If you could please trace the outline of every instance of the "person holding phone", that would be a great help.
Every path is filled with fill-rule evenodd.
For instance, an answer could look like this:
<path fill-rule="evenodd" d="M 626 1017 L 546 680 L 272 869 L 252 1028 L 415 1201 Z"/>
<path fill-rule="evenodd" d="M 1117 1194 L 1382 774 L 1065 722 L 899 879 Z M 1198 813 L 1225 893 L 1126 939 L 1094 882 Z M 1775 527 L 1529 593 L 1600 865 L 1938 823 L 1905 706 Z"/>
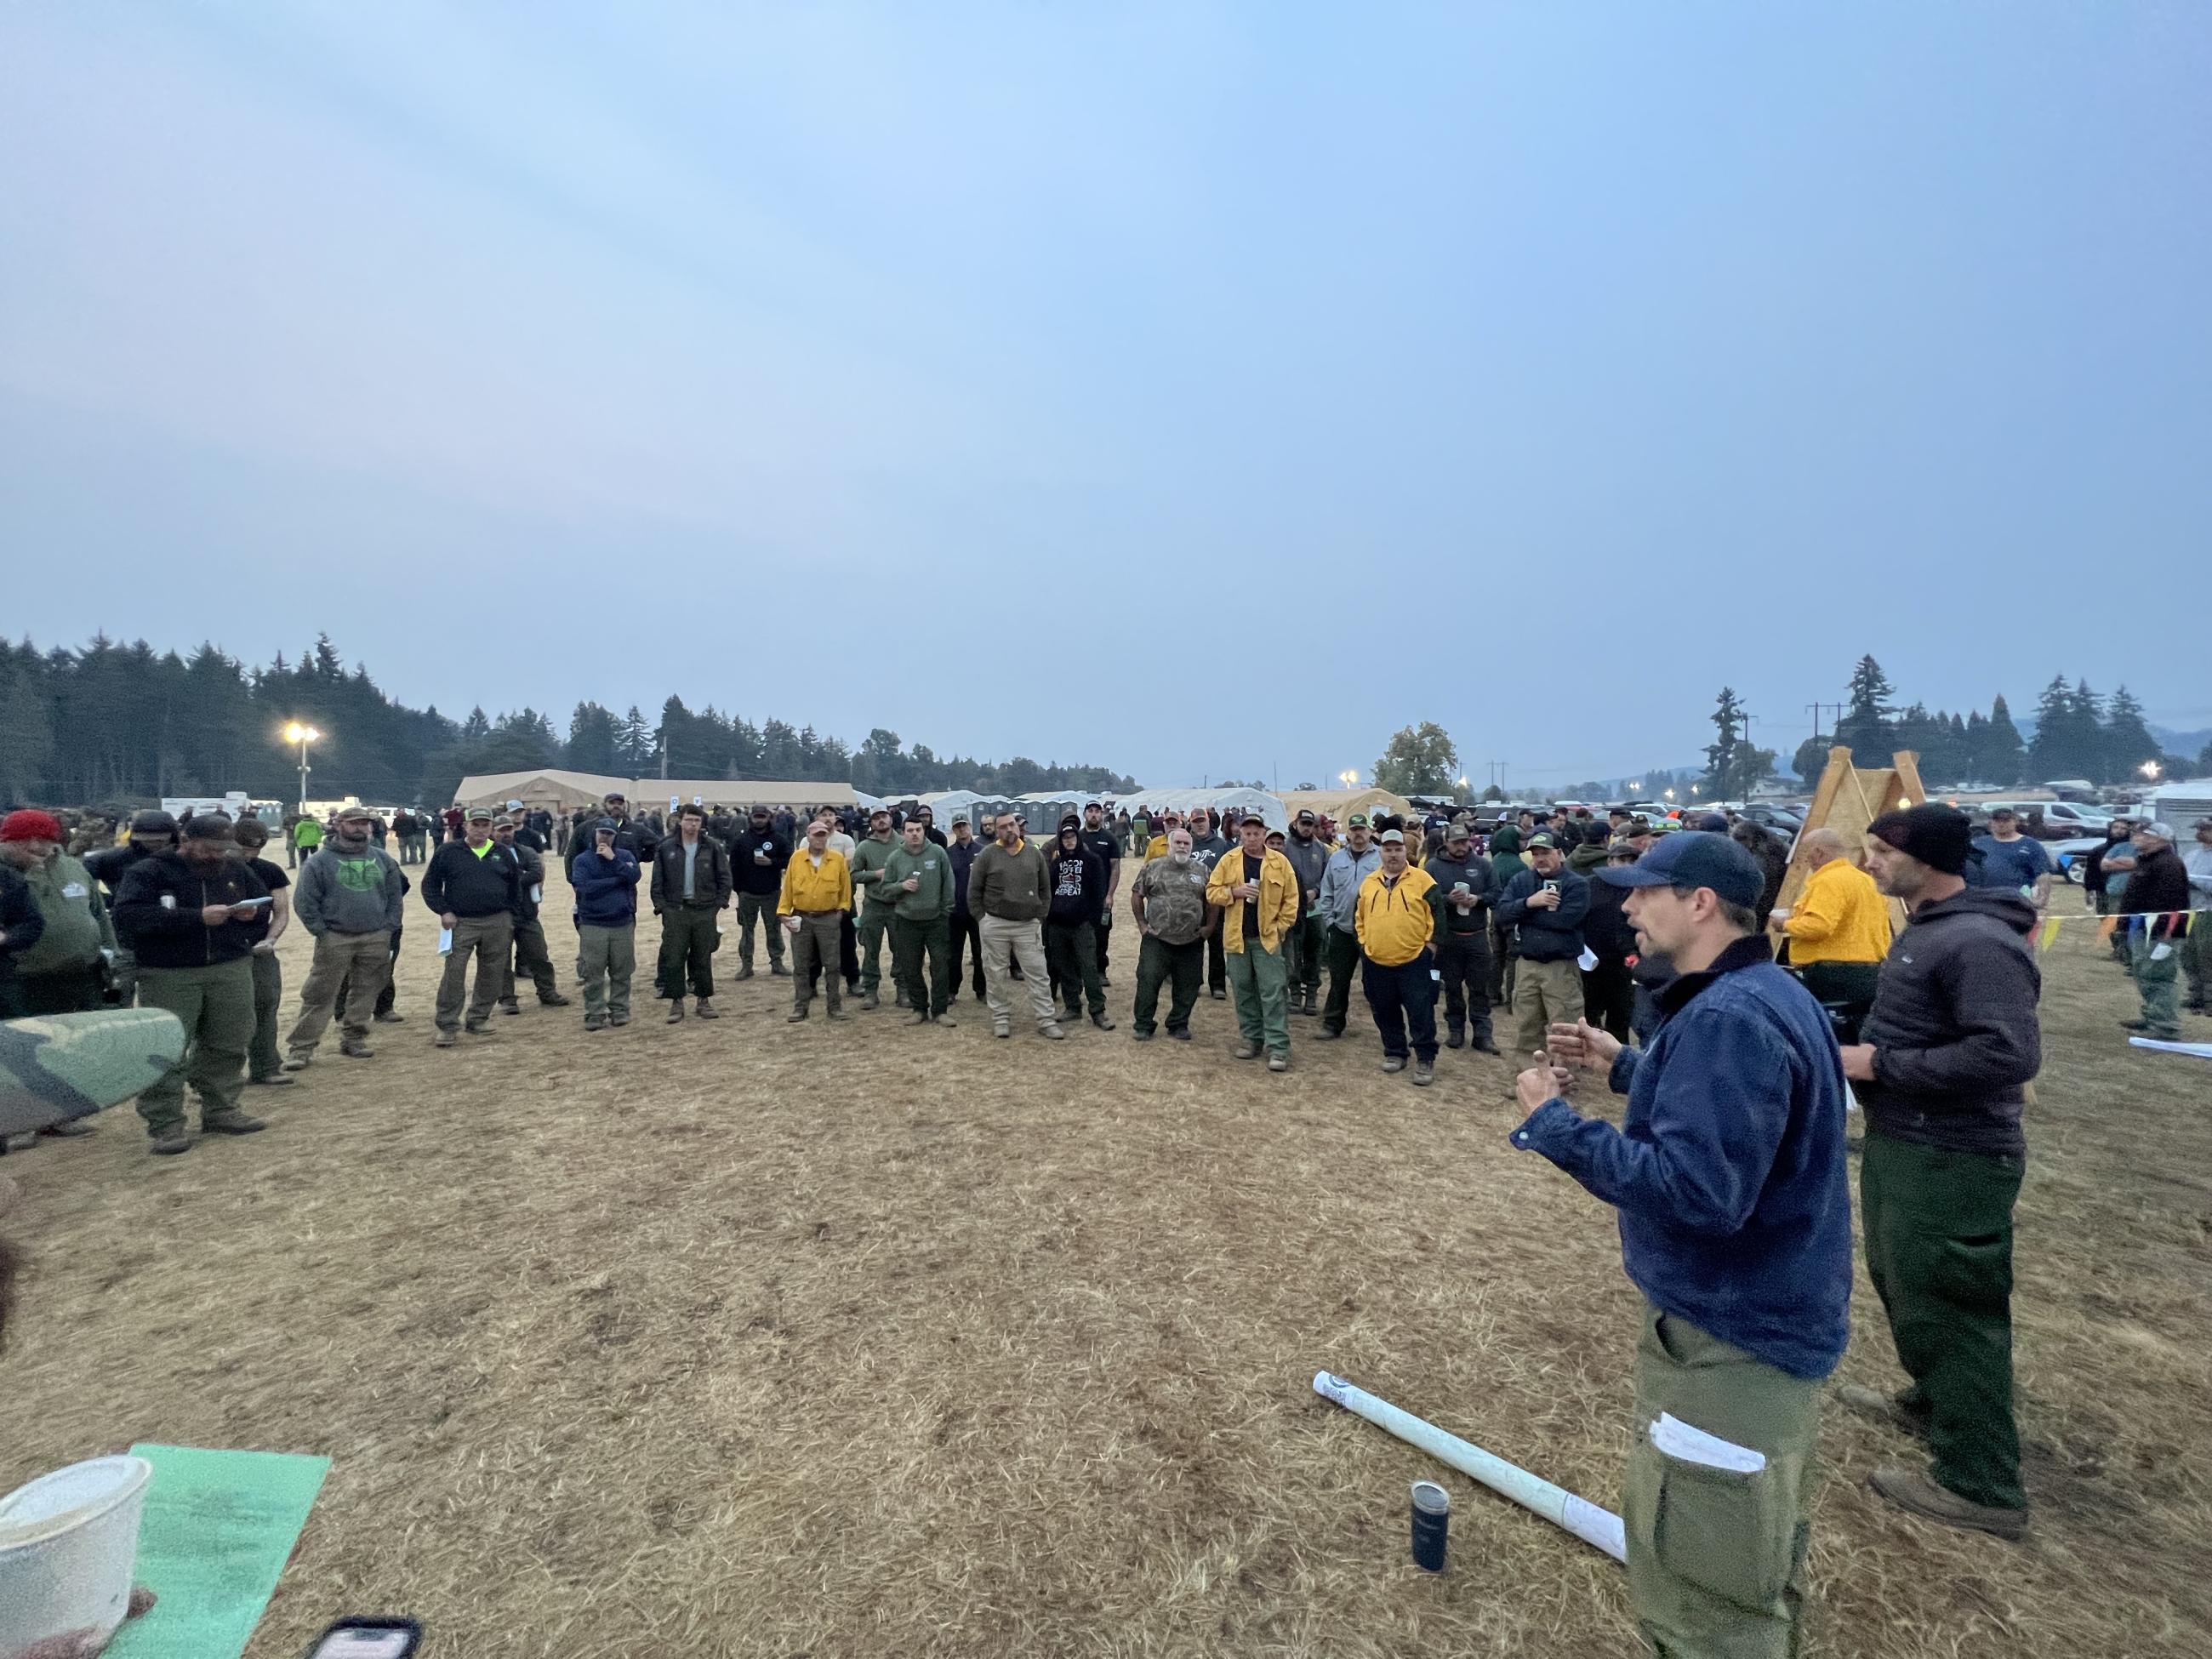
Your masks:
<path fill-rule="evenodd" d="M 272 902 L 264 884 L 245 862 L 231 856 L 234 844 L 232 821 L 221 813 L 204 813 L 185 823 L 177 851 L 155 854 L 133 865 L 125 877 L 112 915 L 116 931 L 133 946 L 141 1005 L 173 1012 L 185 1027 L 185 1053 L 137 1103 L 155 1155 L 172 1156 L 191 1150 L 183 1099 L 187 1080 L 199 1100 L 203 1133 L 237 1135 L 258 1132 L 267 1125 L 240 1109 L 247 1053 L 256 1027 L 252 957 L 258 934 L 252 924 Z"/>
<path fill-rule="evenodd" d="M 1584 949 L 1583 925 L 1590 904 L 1588 881 L 1567 868 L 1553 835 L 1547 832 L 1529 836 L 1525 844 L 1528 865 L 1504 889 L 1495 906 L 1498 921 L 1516 934 L 1517 957 L 1510 1005 L 1516 1022 L 1516 1053 L 1522 1059 L 1542 1046 L 1547 1029 L 1553 1024 L 1578 1024 L 1585 1012 L 1579 959 Z"/>

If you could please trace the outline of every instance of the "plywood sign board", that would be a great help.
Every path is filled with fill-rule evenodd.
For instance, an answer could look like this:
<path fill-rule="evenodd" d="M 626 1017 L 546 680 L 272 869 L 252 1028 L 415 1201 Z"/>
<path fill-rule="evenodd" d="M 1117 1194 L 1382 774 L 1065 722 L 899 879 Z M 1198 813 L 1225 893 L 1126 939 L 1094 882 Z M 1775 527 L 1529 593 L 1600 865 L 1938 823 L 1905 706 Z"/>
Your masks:
<path fill-rule="evenodd" d="M 1810 871 L 1803 853 L 1804 832 L 1823 826 L 1840 833 L 1855 863 L 1863 856 L 1867 829 L 1881 814 L 1905 806 L 1921 805 L 1927 799 L 1917 770 L 1916 753 L 1905 750 L 1893 755 L 1889 767 L 1861 769 L 1853 765 L 1851 750 L 1839 745 L 1832 750 L 1795 846 L 1778 901 L 1778 908 L 1794 908 Z M 1902 904 L 1891 901 L 1893 926 L 1901 929 L 1905 917 Z"/>

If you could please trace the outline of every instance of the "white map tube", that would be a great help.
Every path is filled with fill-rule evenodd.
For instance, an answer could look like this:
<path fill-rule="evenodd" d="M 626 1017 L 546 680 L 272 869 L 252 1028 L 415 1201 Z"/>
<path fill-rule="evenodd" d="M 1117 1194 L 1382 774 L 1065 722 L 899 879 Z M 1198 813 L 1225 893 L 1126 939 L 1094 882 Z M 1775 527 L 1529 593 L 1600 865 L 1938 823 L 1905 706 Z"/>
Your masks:
<path fill-rule="evenodd" d="M 1626 1556 L 1621 1517 L 1452 1435 L 1329 1372 L 1321 1370 L 1314 1378 L 1315 1391 L 1624 1563 Z"/>

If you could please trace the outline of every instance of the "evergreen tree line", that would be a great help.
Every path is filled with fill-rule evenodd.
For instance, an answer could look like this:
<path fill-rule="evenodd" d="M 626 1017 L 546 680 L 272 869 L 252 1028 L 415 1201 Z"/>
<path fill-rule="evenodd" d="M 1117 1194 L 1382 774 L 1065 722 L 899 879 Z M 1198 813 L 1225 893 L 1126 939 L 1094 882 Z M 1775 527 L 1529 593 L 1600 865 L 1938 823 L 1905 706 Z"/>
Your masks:
<path fill-rule="evenodd" d="M 1931 787 L 1978 782 L 1999 788 L 2073 778 L 2103 785 L 2145 781 L 2147 764 L 2167 777 L 2212 771 L 2212 744 L 2195 757 L 2166 755 L 2148 728 L 2142 703 L 2122 684 L 2106 696 L 2094 692 L 2087 682 L 2055 675 L 2039 698 L 2033 738 L 2024 738 L 2002 695 L 1994 696 L 1988 713 L 1930 711 L 1919 701 L 1899 709 L 1893 685 L 1875 659 L 1862 657 L 1850 678 L 1846 703 L 1833 735 L 1811 738 L 1797 750 L 1793 767 L 1808 785 L 1820 776 L 1829 745 L 1841 744 L 1876 766 L 1897 751 L 1915 751 L 1922 777 Z"/>
<path fill-rule="evenodd" d="M 260 799 L 289 800 L 298 793 L 297 754 L 278 734 L 292 720 L 315 727 L 309 794 L 318 799 L 352 794 L 375 804 L 447 803 L 465 775 L 556 768 L 619 776 L 848 781 L 865 793 L 892 795 L 953 787 L 1017 795 L 1042 789 L 1133 790 L 1134 781 L 1100 767 L 943 757 L 878 727 L 858 748 L 771 717 L 760 724 L 707 707 L 695 714 L 672 695 L 653 725 L 634 705 L 619 717 L 595 701 L 577 703 L 563 738 L 547 714 L 528 707 L 489 717 L 479 706 L 458 722 L 433 707 L 410 708 L 380 689 L 362 663 L 347 669 L 326 634 L 296 659 L 252 669 L 204 642 L 188 658 L 139 641 L 122 645 L 100 634 L 82 650 L 0 643 L 0 803 L 128 805 L 168 795 L 219 795 L 236 788 Z"/>

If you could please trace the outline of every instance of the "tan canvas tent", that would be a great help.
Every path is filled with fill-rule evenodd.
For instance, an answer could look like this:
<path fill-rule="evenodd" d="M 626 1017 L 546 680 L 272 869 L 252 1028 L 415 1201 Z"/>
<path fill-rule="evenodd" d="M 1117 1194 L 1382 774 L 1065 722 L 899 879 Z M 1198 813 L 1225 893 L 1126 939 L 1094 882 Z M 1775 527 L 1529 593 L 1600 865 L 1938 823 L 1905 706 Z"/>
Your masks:
<path fill-rule="evenodd" d="M 1340 829 L 1351 813 L 1414 815 L 1415 808 L 1402 797 L 1380 788 L 1372 787 L 1357 790 L 1285 791 L 1281 799 L 1293 817 L 1301 810 L 1311 810 L 1318 816 L 1332 818 Z"/>
<path fill-rule="evenodd" d="M 706 805 L 749 808 L 753 804 L 807 805 L 854 804 L 857 796 L 848 782 L 627 778 L 550 769 L 470 776 L 461 781 L 453 805 L 503 806 L 510 800 L 521 799 L 526 807 L 558 811 L 597 805 L 609 791 L 623 793 L 635 807 L 665 809 L 672 795 L 685 804 L 697 795 Z"/>
<path fill-rule="evenodd" d="M 511 800 L 520 799 L 526 808 L 560 811 L 598 804 L 608 790 L 629 791 L 629 779 L 555 769 L 472 775 L 461 781 L 452 804 L 462 807 L 479 805 L 503 807 Z"/>

